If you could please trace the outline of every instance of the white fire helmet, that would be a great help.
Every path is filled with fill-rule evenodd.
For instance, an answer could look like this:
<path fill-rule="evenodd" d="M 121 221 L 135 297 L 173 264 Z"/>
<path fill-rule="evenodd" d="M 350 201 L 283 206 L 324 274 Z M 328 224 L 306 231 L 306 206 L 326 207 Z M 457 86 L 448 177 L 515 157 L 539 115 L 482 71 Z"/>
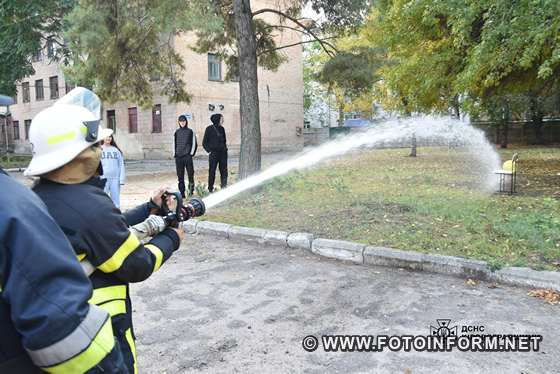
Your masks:
<path fill-rule="evenodd" d="M 33 118 L 29 133 L 29 140 L 32 146 L 33 157 L 23 175 L 30 176 L 39 176 L 59 168 L 70 162 L 85 149 L 111 135 L 113 131 L 101 127 L 99 118 L 83 106 L 60 103 L 56 104 L 42 111 Z"/>

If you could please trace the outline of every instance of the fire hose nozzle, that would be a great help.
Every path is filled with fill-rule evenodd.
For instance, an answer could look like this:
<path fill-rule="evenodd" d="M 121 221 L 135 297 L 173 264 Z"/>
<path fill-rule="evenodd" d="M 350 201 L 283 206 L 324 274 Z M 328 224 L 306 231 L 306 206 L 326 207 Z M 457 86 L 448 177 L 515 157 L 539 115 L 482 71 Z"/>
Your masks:
<path fill-rule="evenodd" d="M 188 212 L 186 215 L 185 220 L 191 219 L 192 218 L 201 216 L 205 214 L 206 207 L 202 199 L 196 197 L 192 197 L 187 203 L 185 207 Z"/>
<path fill-rule="evenodd" d="M 173 227 L 178 227 L 178 224 L 193 218 L 201 216 L 205 213 L 206 208 L 204 202 L 199 198 L 193 197 L 185 204 L 183 204 L 182 195 L 178 192 L 167 192 L 164 196 L 164 203 L 171 195 L 175 201 L 174 207 L 170 207 L 163 203 L 163 216 L 167 225 Z"/>

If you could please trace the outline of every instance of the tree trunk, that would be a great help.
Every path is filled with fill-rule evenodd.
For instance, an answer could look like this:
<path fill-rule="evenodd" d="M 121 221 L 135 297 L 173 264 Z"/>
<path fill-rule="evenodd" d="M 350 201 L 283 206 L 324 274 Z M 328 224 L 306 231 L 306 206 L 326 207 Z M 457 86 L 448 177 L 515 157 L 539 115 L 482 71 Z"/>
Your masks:
<path fill-rule="evenodd" d="M 256 40 L 252 23 L 252 16 L 250 0 L 234 0 L 234 15 L 236 35 L 239 57 L 240 114 L 241 128 L 241 144 L 239 164 L 239 179 L 243 179 L 260 170 L 261 166 L 261 134 L 260 127 L 258 85 Z"/>
<path fill-rule="evenodd" d="M 409 157 L 417 157 L 417 139 L 415 133 L 412 134 L 411 145 L 411 152 L 409 155 Z"/>
<path fill-rule="evenodd" d="M 502 128 L 502 134 L 500 148 L 505 149 L 508 147 L 509 139 L 509 126 L 508 122 L 504 121 L 501 126 Z"/>
<path fill-rule="evenodd" d="M 503 104 L 503 108 L 502 121 L 501 128 L 502 126 L 502 134 L 500 148 L 505 149 L 508 147 L 509 139 L 509 124 L 511 116 L 510 110 L 509 103 L 506 99 Z"/>
<path fill-rule="evenodd" d="M 343 127 L 344 125 L 344 105 L 343 103 L 339 103 L 338 114 L 338 125 L 339 127 Z"/>
<path fill-rule="evenodd" d="M 533 126 L 535 134 L 536 142 L 537 145 L 544 145 L 545 141 L 543 131 L 544 121 L 543 123 L 543 118 L 542 116 L 538 118 L 533 118 Z"/>
<path fill-rule="evenodd" d="M 522 138 L 524 142 L 524 143 L 529 144 L 527 139 L 529 138 L 528 135 L 530 124 L 529 122 L 524 122 L 522 126 L 521 125 L 522 133 Z"/>
<path fill-rule="evenodd" d="M 537 145 L 543 145 L 544 143 L 543 131 L 542 130 L 544 123 L 544 117 L 543 110 L 541 110 L 541 103 L 539 102 L 539 98 L 535 95 L 530 95 L 530 112 L 532 124 L 534 131 Z"/>
<path fill-rule="evenodd" d="M 460 119 L 461 114 L 460 109 L 459 99 L 458 95 L 455 95 L 452 101 L 453 115 L 454 118 L 459 119 Z"/>

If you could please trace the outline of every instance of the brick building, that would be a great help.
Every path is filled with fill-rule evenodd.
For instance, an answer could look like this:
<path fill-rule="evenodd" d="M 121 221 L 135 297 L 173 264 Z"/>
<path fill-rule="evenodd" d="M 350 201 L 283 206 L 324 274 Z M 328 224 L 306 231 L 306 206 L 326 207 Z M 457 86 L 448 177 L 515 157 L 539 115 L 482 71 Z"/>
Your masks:
<path fill-rule="evenodd" d="M 159 158 L 171 158 L 173 133 L 177 127 L 177 117 L 181 114 L 188 114 L 189 125 L 196 133 L 200 144 L 211 113 L 222 113 L 224 117 L 224 126 L 227 132 L 229 148 L 233 154 L 239 152 L 240 140 L 239 91 L 238 82 L 224 82 L 227 66 L 213 54 L 203 55 L 193 52 L 189 47 L 195 40 L 192 34 L 182 34 L 175 38 L 174 45 L 177 52 L 183 57 L 186 67 L 183 78 L 192 97 L 191 103 L 169 103 L 165 97 L 155 96 L 152 108 L 144 109 L 134 103 L 120 102 L 115 104 L 103 103 L 104 126 L 114 128 L 117 141 L 128 159 Z M 294 46 L 281 51 L 288 59 L 275 73 L 258 68 L 262 145 L 263 152 L 303 149 L 303 85 L 302 46 Z M 52 48 L 47 45 L 45 56 L 33 56 L 36 73 L 18 84 L 17 103 L 10 108 L 12 115 L 12 137 L 16 153 L 30 153 L 30 146 L 27 137 L 31 119 L 41 110 L 49 106 L 74 86 L 67 84 L 60 66 L 50 61 L 48 54 L 52 54 Z M 277 41 L 278 46 L 294 44 L 300 41 L 301 33 L 288 30 L 278 34 Z M 254 2 L 254 8 L 270 7 L 275 1 L 263 0 Z M 275 16 L 266 14 L 272 23 Z M 200 148 L 199 153 L 205 152 Z"/>

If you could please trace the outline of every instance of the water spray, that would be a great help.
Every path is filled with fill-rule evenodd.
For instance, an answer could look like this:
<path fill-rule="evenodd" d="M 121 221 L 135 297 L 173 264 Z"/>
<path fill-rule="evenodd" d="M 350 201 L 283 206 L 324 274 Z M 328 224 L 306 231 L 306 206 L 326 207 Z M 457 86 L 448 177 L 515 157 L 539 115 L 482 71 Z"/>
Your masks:
<path fill-rule="evenodd" d="M 260 173 L 252 176 L 203 199 L 206 209 L 210 209 L 219 204 L 245 191 L 255 187 L 273 178 L 286 174 L 291 171 L 309 168 L 323 161 L 340 156 L 360 147 L 370 147 L 383 146 L 388 143 L 401 145 L 408 144 L 413 134 L 418 144 L 441 145 L 451 145 L 464 148 L 471 152 L 478 162 L 477 167 L 483 189 L 490 191 L 495 190 L 498 182 L 491 176 L 494 170 L 499 169 L 500 159 L 494 148 L 487 140 L 482 130 L 474 128 L 470 124 L 456 119 L 428 116 L 394 119 L 376 124 L 366 131 L 346 136 L 340 139 L 331 141 L 308 151 L 303 152 L 288 160 L 277 163 Z"/>

